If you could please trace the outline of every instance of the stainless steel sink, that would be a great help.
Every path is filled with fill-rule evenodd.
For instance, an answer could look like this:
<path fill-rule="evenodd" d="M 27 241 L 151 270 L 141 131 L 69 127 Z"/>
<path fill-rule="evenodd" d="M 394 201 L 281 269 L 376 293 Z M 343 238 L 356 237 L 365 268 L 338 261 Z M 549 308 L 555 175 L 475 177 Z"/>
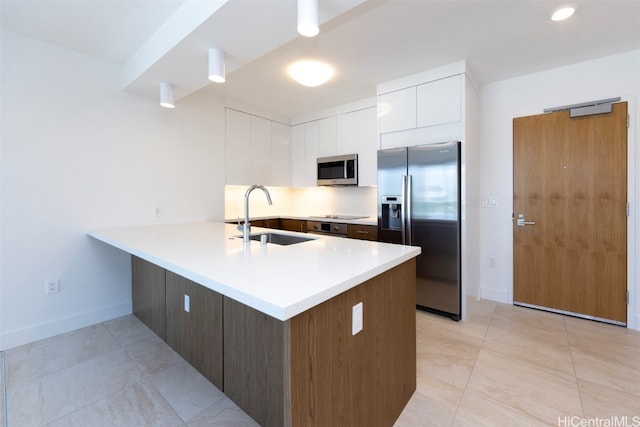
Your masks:
<path fill-rule="evenodd" d="M 253 240 L 260 241 L 263 235 L 267 236 L 266 239 L 267 243 L 270 243 L 280 245 L 290 245 L 304 242 L 316 239 L 312 238 L 304 237 L 285 234 L 275 233 L 262 233 L 258 234 L 254 234 L 250 235 L 250 239 Z M 236 237 L 242 238 L 242 236 L 238 236 Z"/>

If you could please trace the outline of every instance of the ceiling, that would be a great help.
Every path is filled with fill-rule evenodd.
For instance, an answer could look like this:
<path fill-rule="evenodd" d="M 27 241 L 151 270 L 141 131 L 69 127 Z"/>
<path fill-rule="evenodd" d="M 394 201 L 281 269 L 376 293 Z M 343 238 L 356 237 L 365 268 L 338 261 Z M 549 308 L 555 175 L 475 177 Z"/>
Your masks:
<path fill-rule="evenodd" d="M 168 80 L 176 86 L 176 108 L 182 98 L 200 90 L 209 91 L 262 111 L 289 118 L 376 95 L 376 84 L 466 59 L 476 83 L 482 84 L 622 52 L 640 49 L 640 0 L 594 0 L 574 1 L 578 6 L 576 14 L 566 22 L 552 22 L 549 18 L 551 11 L 565 2 L 553 0 L 445 0 L 319 0 L 320 35 L 314 38 L 300 37 L 296 31 L 296 1 L 289 0 L 0 0 L 1 27 L 122 65 L 122 89 L 158 98 L 160 80 Z M 320 58 L 334 65 L 337 74 L 328 84 L 315 88 L 302 87 L 286 76 L 285 69 L 290 62 L 304 57 Z M 222 84 L 210 83 L 207 78 L 207 49 L 214 46 L 226 51 L 227 82 Z"/>

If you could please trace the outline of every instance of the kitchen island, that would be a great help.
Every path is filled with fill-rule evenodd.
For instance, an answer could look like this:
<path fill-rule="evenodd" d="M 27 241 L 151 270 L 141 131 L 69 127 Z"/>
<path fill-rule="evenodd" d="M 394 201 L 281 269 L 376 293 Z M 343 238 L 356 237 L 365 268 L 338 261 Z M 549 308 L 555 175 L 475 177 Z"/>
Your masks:
<path fill-rule="evenodd" d="M 415 389 L 415 258 L 419 253 L 419 248 L 335 237 L 277 231 L 281 234 L 307 237 L 311 240 L 286 246 L 251 241 L 245 244 L 235 226 L 215 221 L 100 230 L 89 233 L 92 237 L 132 254 L 133 300 L 134 312 L 262 426 L 314 425 L 319 426 L 392 426 Z M 352 328 L 358 317 L 353 308 L 362 302 L 362 330 L 354 334 Z M 138 291 L 146 285 L 156 286 L 150 291 Z M 251 234 L 270 231 L 255 227 Z M 155 314 L 149 315 L 149 301 L 155 301 L 151 306 Z"/>

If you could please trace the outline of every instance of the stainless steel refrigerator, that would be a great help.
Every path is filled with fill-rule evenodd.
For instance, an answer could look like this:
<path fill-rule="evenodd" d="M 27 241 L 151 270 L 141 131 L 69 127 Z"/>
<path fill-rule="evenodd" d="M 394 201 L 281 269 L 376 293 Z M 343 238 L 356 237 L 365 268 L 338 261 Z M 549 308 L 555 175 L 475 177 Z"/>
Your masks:
<path fill-rule="evenodd" d="M 460 141 L 446 143 L 425 145 L 405 148 L 382 150 L 378 152 L 378 229 L 380 241 L 417 246 L 423 248 L 416 265 L 417 281 L 416 307 L 459 320 L 461 316 L 461 260 L 460 256 L 461 238 L 461 192 Z"/>

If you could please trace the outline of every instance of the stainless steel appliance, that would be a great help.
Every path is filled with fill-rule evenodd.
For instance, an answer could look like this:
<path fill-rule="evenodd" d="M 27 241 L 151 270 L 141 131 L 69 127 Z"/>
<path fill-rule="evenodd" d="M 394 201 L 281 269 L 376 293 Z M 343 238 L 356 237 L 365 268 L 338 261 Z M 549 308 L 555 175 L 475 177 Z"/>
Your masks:
<path fill-rule="evenodd" d="M 317 158 L 317 185 L 321 186 L 358 185 L 358 159 L 357 154 L 345 155 Z"/>
<path fill-rule="evenodd" d="M 417 285 L 416 302 L 417 308 L 448 316 L 457 321 L 461 316 L 461 260 L 460 255 L 461 237 L 461 218 L 460 199 L 461 193 L 460 142 L 452 142 L 378 151 L 378 236 L 380 241 L 418 246 L 423 250 L 416 263 Z"/>
<path fill-rule="evenodd" d="M 328 222 L 316 221 L 311 221 L 307 220 L 307 232 L 312 233 L 321 234 L 325 234 L 337 236 L 347 236 L 348 232 L 348 228 L 347 224 L 341 223 Z"/>

